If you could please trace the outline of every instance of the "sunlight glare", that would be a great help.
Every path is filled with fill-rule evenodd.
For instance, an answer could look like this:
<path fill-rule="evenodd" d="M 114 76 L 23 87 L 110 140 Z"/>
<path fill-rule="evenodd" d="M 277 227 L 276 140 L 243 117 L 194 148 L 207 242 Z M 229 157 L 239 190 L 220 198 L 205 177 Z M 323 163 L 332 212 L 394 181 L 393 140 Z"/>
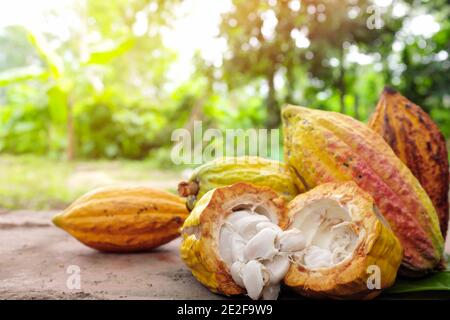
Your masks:
<path fill-rule="evenodd" d="M 391 0 L 376 0 L 374 1 L 375 5 L 376 5 L 380 7 L 387 7 L 391 5 L 393 1 Z"/>
<path fill-rule="evenodd" d="M 292 30 L 290 34 L 292 39 L 294 40 L 297 47 L 300 48 L 308 48 L 310 45 L 310 41 L 307 36 L 307 31 L 304 27 L 300 30 L 296 28 Z"/>
<path fill-rule="evenodd" d="M 269 41 L 273 40 L 275 33 L 275 29 L 278 23 L 278 20 L 274 11 L 272 10 L 268 10 L 262 14 L 263 24 L 261 28 L 261 32 L 265 40 Z"/>
<path fill-rule="evenodd" d="M 20 25 L 40 31 L 46 30 L 48 25 L 43 13 L 50 10 L 58 10 L 66 8 L 68 4 L 73 3 L 73 0 L 14 0 L 15 1 L 0 0 L 0 28 L 12 25 Z"/>
<path fill-rule="evenodd" d="M 404 3 L 402 2 L 398 2 L 394 4 L 392 13 L 395 18 L 399 18 L 403 17 L 407 14 L 408 10 L 408 6 Z"/>
<path fill-rule="evenodd" d="M 416 36 L 422 36 L 426 38 L 430 38 L 432 36 L 440 30 L 440 25 L 435 20 L 433 16 L 429 14 L 423 14 L 412 18 L 409 22 L 407 22 L 405 26 L 407 31 Z"/>
<path fill-rule="evenodd" d="M 351 63 L 355 63 L 361 65 L 368 65 L 374 62 L 374 58 L 371 56 L 360 52 L 358 46 L 354 45 L 349 46 L 349 51 L 346 57 L 347 62 Z"/>
<path fill-rule="evenodd" d="M 301 9 L 301 2 L 298 0 L 291 0 L 288 4 L 289 7 L 292 11 L 297 12 Z"/>
<path fill-rule="evenodd" d="M 169 78 L 179 83 L 189 78 L 194 69 L 192 63 L 192 58 L 197 50 L 199 51 L 203 58 L 213 65 L 221 65 L 223 54 L 227 49 L 226 40 L 217 36 L 219 31 L 220 15 L 232 8 L 232 4 L 230 0 L 185 0 L 178 8 L 176 14 L 177 17 L 173 24 L 172 28 L 163 30 L 163 40 L 165 45 L 178 53 L 178 60 L 172 67 L 169 73 Z"/>
<path fill-rule="evenodd" d="M 147 33 L 148 27 L 148 22 L 146 13 L 141 11 L 136 14 L 136 20 L 132 27 L 133 32 L 135 36 L 142 36 Z"/>

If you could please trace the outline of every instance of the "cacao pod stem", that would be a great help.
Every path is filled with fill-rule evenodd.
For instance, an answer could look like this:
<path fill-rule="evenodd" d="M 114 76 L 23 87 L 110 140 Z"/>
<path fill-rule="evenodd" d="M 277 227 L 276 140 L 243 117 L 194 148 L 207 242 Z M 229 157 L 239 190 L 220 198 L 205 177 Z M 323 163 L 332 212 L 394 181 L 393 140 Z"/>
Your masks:
<path fill-rule="evenodd" d="M 182 197 L 194 196 L 198 194 L 199 190 L 199 185 L 197 182 L 193 181 L 188 181 L 190 182 L 183 181 L 178 184 L 178 194 Z"/>

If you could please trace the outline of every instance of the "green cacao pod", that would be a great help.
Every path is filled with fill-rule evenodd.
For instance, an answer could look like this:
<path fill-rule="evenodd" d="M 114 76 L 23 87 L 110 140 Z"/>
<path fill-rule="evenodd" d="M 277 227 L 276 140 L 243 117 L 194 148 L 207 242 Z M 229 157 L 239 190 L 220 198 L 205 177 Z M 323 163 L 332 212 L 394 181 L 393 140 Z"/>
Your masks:
<path fill-rule="evenodd" d="M 297 188 L 293 180 L 291 173 L 284 163 L 278 161 L 270 160 L 258 157 L 224 157 L 204 164 L 195 169 L 188 181 L 179 183 L 178 190 L 180 196 L 187 197 L 187 205 L 189 210 L 192 210 L 197 200 L 201 198 L 205 193 L 212 189 L 229 185 L 240 182 L 250 183 L 257 186 L 264 186 L 269 187 L 281 195 L 288 201 L 304 190 Z"/>

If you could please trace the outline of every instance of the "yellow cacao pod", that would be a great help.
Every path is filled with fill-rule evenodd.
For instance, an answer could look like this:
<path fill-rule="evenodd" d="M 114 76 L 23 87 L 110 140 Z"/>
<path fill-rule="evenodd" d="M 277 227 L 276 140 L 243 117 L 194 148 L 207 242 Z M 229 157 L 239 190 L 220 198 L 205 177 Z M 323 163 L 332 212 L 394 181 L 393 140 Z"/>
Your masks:
<path fill-rule="evenodd" d="M 435 207 L 439 218 L 441 232 L 444 238 L 447 232 L 449 216 L 449 165 L 447 148 L 445 138 L 428 114 L 419 106 L 410 101 L 398 92 L 389 88 L 385 88 L 378 102 L 376 109 L 369 122 L 369 127 L 382 136 L 399 158 L 405 163 L 427 192 Z"/>
<path fill-rule="evenodd" d="M 376 209 L 373 199 L 353 182 L 326 184 L 297 197 L 289 203 L 287 212 L 284 199 L 269 188 L 240 183 L 211 190 L 200 199 L 182 227 L 181 257 L 197 279 L 213 292 L 228 295 L 246 294 L 253 299 L 276 299 L 283 281 L 305 296 L 347 299 L 370 299 L 379 294 L 380 290 L 393 285 L 402 257 L 402 249 L 400 243 Z M 369 282 L 372 274 L 374 282 Z"/>
<path fill-rule="evenodd" d="M 236 212 L 248 209 L 257 215 L 266 216 L 270 221 L 283 227 L 286 221 L 286 207 L 284 199 L 267 187 L 258 187 L 250 184 L 238 183 L 233 185 L 210 190 L 200 199 L 182 227 L 182 243 L 180 249 L 181 258 L 191 270 L 196 279 L 212 291 L 226 295 L 237 295 L 245 293 L 245 289 L 237 284 L 233 280 L 230 269 L 221 255 L 220 248 L 221 227 L 225 224 L 227 217 Z M 224 246 L 229 248 L 234 245 L 225 240 Z M 244 252 L 236 252 L 240 254 Z"/>
<path fill-rule="evenodd" d="M 298 190 L 293 180 L 291 173 L 285 164 L 281 162 L 252 156 L 247 156 L 243 157 L 232 157 L 220 158 L 204 164 L 196 169 L 192 174 L 188 181 L 180 183 L 178 189 L 180 196 L 187 197 L 188 208 L 191 210 L 197 200 L 201 198 L 205 193 L 212 189 L 229 185 L 240 182 L 250 183 L 259 186 L 266 186 L 277 192 L 289 201 L 296 195 L 303 190 Z"/>
<path fill-rule="evenodd" d="M 371 195 L 380 211 L 389 223 L 402 245 L 404 253 L 401 270 L 402 274 L 410 276 L 419 276 L 430 272 L 438 266 L 443 255 L 444 242 L 439 226 L 439 220 L 435 209 L 427 193 L 405 164 L 398 158 L 382 137 L 362 123 L 348 116 L 337 113 L 292 106 L 287 106 L 282 113 L 284 134 L 285 160 L 292 167 L 302 184 L 308 189 L 329 182 L 355 181 L 359 187 Z"/>
<path fill-rule="evenodd" d="M 378 295 L 382 289 L 392 286 L 402 259 L 402 246 L 376 207 L 372 197 L 361 189 L 353 182 L 344 183 L 329 183 L 321 185 L 303 194 L 297 196 L 288 206 L 289 229 L 293 228 L 301 230 L 306 236 L 306 243 L 308 247 L 303 254 L 297 258 L 293 256 L 290 269 L 285 278 L 285 284 L 291 287 L 300 294 L 311 297 L 324 297 L 340 299 L 371 299 Z"/>
<path fill-rule="evenodd" d="M 179 236 L 179 229 L 189 213 L 185 206 L 185 202 L 182 198 L 167 192 L 145 187 L 126 188 L 116 187 L 109 187 L 95 190 L 86 194 L 78 199 L 64 211 L 53 218 L 53 223 L 67 232 L 84 244 L 90 247 L 101 251 L 118 252 L 127 252 L 140 251 L 152 249 L 170 241 Z"/>

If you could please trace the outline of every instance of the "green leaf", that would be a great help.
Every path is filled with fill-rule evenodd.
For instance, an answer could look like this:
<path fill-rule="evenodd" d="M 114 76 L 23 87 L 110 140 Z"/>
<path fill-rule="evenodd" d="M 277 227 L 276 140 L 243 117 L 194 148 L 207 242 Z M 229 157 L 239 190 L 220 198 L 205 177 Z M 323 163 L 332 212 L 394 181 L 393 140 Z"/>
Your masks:
<path fill-rule="evenodd" d="M 67 116 L 67 93 L 61 89 L 59 85 L 54 85 L 49 89 L 47 93 L 48 97 L 48 106 L 51 119 L 53 123 L 65 124 Z"/>
<path fill-rule="evenodd" d="M 125 53 L 131 49 L 135 44 L 135 38 L 129 38 L 115 46 L 106 50 L 92 52 L 88 60 L 83 65 L 98 64 L 107 64 L 111 62 L 115 58 Z"/>
<path fill-rule="evenodd" d="M 33 79 L 42 78 L 46 76 L 47 72 L 41 68 L 36 66 L 28 66 L 26 67 L 16 68 L 5 71 L 0 74 L 0 86 L 6 86 L 11 84 L 20 82 Z"/>
<path fill-rule="evenodd" d="M 405 293 L 412 292 L 435 291 L 450 291 L 450 262 L 448 262 L 447 269 L 444 271 L 437 272 L 431 275 L 424 278 L 418 279 L 412 279 L 398 278 L 394 286 L 384 291 L 389 294 Z"/>
<path fill-rule="evenodd" d="M 59 57 L 53 51 L 47 43 L 46 39 L 41 35 L 33 32 L 27 29 L 28 34 L 28 38 L 30 42 L 36 49 L 39 54 L 47 64 L 50 70 L 52 76 L 56 79 L 60 77 L 63 72 L 63 63 Z"/>

